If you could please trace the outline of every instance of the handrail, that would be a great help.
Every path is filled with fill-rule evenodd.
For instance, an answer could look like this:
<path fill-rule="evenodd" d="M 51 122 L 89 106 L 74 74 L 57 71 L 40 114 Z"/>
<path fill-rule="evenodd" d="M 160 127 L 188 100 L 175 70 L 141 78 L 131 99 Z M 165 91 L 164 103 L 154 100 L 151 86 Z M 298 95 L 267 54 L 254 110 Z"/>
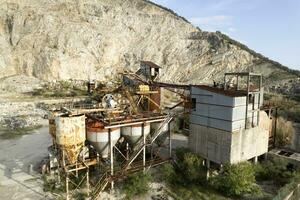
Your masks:
<path fill-rule="evenodd" d="M 148 142 L 144 144 L 143 141 L 143 137 L 140 138 L 136 144 L 137 144 L 136 149 L 132 155 L 127 161 L 125 164 L 124 169 L 125 171 L 128 168 L 140 153 L 146 145 L 151 144 L 156 140 L 163 131 L 164 126 L 166 125 L 173 119 L 174 115 L 175 114 L 169 114 L 165 120 L 161 123 L 159 127 L 150 139 L 150 142 Z"/>
<path fill-rule="evenodd" d="M 156 132 L 151 139 L 151 140 L 150 144 L 154 144 L 153 143 L 157 138 L 163 131 L 162 130 L 164 127 L 166 125 L 172 120 L 174 116 L 172 115 L 174 114 L 169 114 L 165 121 L 162 122 Z"/>

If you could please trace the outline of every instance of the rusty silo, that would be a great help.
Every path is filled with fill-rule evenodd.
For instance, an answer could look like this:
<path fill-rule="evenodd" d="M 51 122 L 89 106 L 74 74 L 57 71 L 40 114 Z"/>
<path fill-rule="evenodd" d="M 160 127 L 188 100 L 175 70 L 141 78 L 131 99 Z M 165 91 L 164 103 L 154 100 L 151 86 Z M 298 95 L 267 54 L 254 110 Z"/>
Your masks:
<path fill-rule="evenodd" d="M 72 164 L 76 163 L 78 155 L 79 154 L 81 149 L 84 145 L 86 139 L 85 120 L 85 115 L 78 115 L 76 116 L 60 116 L 55 118 L 56 130 L 56 142 L 59 146 L 60 148 L 63 152 L 63 154 L 70 164 Z"/>

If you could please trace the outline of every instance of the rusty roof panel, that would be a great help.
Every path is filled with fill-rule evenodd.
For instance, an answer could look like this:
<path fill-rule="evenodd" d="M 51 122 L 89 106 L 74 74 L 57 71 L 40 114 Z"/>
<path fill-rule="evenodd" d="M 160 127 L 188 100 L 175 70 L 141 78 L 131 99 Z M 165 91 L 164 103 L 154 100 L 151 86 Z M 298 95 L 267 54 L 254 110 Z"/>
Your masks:
<path fill-rule="evenodd" d="M 161 67 L 150 61 L 141 61 L 141 63 L 146 65 L 152 68 L 161 68 Z"/>
<path fill-rule="evenodd" d="M 247 96 L 247 92 L 243 91 L 236 90 L 230 89 L 224 90 L 224 88 L 219 88 L 206 85 L 192 85 L 194 86 L 208 91 L 224 95 L 226 96 L 235 97 Z"/>

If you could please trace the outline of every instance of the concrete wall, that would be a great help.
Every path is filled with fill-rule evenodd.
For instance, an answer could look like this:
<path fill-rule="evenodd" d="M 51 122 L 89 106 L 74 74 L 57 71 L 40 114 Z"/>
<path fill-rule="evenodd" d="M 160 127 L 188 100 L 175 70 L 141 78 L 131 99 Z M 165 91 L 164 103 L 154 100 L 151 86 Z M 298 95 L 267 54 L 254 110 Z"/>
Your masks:
<path fill-rule="evenodd" d="M 268 147 L 269 131 L 265 130 L 260 127 L 255 127 L 253 128 L 244 130 L 237 132 L 232 133 L 231 140 L 230 164 L 231 163 L 237 163 L 243 161 L 245 161 L 264 154 L 268 152 Z"/>
<path fill-rule="evenodd" d="M 195 124 L 190 124 L 189 147 L 192 152 L 199 154 L 202 158 L 207 158 L 212 161 L 218 163 L 225 163 L 230 161 L 231 135 L 231 133 L 229 132 L 224 131 L 199 125 Z"/>
<path fill-rule="evenodd" d="M 229 163 L 236 163 L 242 161 L 248 160 L 261 155 L 268 151 L 269 126 L 268 126 L 271 122 L 268 117 L 266 113 L 262 111 L 260 114 L 260 126 L 249 129 L 242 129 L 238 131 L 232 132 L 222 130 L 201 125 L 197 124 L 190 124 L 189 147 L 192 151 L 209 160 L 220 164 Z"/>

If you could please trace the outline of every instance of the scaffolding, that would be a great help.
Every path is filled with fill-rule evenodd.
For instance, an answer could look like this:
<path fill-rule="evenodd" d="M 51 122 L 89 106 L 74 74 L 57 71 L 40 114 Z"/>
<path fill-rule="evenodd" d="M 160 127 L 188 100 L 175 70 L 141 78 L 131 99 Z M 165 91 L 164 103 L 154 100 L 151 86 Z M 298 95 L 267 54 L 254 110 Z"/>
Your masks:
<path fill-rule="evenodd" d="M 238 72 L 236 73 L 225 73 L 224 80 L 224 90 L 233 90 L 241 92 L 245 92 L 246 97 L 246 102 L 245 123 L 245 129 L 252 128 L 248 126 L 248 122 L 249 118 L 248 116 L 250 112 L 251 114 L 251 121 L 250 123 L 252 127 L 260 125 L 259 124 L 259 115 L 261 106 L 262 94 L 262 75 L 260 74 L 248 72 Z M 234 78 L 229 81 L 235 82 L 235 86 L 231 88 L 229 84 L 228 86 L 228 77 L 230 76 Z M 246 77 L 246 87 L 242 87 L 240 82 L 242 77 Z M 255 125 L 254 121 L 255 117 L 255 113 L 257 113 L 257 115 L 256 119 L 257 121 Z M 257 103 L 257 107 L 255 107 L 256 103 L 255 100 L 257 95 L 258 98 Z M 256 83 L 252 80 L 255 78 L 259 80 Z M 249 110 L 249 104 L 253 105 L 252 106 Z"/>

